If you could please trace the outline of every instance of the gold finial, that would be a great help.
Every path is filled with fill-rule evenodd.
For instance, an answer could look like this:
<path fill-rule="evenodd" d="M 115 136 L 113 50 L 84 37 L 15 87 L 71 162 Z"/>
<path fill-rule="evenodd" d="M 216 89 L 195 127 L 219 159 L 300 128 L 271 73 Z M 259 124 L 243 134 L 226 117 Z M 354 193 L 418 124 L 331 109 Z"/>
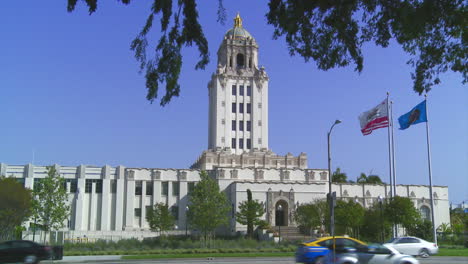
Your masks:
<path fill-rule="evenodd" d="M 234 19 L 234 27 L 242 27 L 242 20 L 238 12 L 236 16 Z"/>

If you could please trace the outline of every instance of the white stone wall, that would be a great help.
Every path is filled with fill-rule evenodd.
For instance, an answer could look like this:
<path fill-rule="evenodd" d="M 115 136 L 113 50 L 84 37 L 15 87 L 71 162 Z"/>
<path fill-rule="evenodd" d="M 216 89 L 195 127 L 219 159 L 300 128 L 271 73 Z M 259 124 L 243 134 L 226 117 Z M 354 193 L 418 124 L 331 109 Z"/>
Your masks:
<path fill-rule="evenodd" d="M 75 167 L 55 165 L 59 173 L 66 179 L 75 179 L 77 183 L 77 193 L 69 193 L 69 201 L 72 206 L 69 226 L 67 221 L 63 230 L 75 232 L 72 236 L 104 237 L 130 237 L 136 234 L 140 237 L 153 235 L 145 219 L 146 207 L 161 202 L 178 208 L 177 230 L 184 233 L 186 226 L 186 208 L 188 204 L 188 183 L 200 181 L 199 170 L 181 169 L 161 169 L 113 167 L 108 166 L 100 167 L 82 165 Z M 221 190 L 226 193 L 231 202 L 230 225 L 225 231 L 232 233 L 238 231 L 245 231 L 246 227 L 237 223 L 233 217 L 241 202 L 247 200 L 247 189 L 252 190 L 253 198 L 265 203 L 267 210 L 265 217 L 274 226 L 274 205 L 281 200 L 291 200 L 288 209 L 291 215 L 298 204 L 312 202 L 318 199 L 325 199 L 328 188 L 328 177 L 327 170 L 313 169 L 218 168 L 207 172 L 217 180 Z M 388 199 L 390 189 L 388 185 L 378 185 L 345 183 L 332 185 L 332 190 L 337 192 L 337 198 L 356 200 L 364 206 L 369 207 L 376 203 L 379 195 Z M 34 179 L 46 177 L 45 166 L 21 165 L 7 165 L 0 162 L 0 170 L 3 175 L 23 179 L 26 188 L 33 188 Z M 428 186 L 420 185 L 397 185 L 397 195 L 405 197 L 410 197 L 418 210 L 423 206 L 430 208 Z M 444 186 L 434 186 L 436 226 L 450 222 L 448 194 L 448 188 Z M 86 192 L 86 180 L 102 180 L 102 193 L 96 193 L 97 182 L 92 183 L 92 193 Z M 135 195 L 135 184 L 142 181 L 142 195 Z M 167 195 L 162 193 L 162 185 L 167 182 L 169 187 Z M 147 182 L 153 189 L 153 195 L 146 195 Z M 179 195 L 173 193 L 173 183 L 179 184 Z M 116 193 L 112 192 L 112 181 L 116 181 Z M 135 209 L 141 209 L 141 217 L 135 216 Z M 67 190 L 71 191 L 71 183 L 67 183 Z M 291 220 L 288 225 L 295 225 Z"/>

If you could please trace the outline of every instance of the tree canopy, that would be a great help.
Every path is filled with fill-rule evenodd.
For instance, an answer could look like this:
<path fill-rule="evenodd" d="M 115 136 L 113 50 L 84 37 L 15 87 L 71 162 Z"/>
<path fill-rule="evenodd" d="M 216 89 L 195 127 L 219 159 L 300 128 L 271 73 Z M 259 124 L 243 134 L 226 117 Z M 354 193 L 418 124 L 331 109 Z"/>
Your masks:
<path fill-rule="evenodd" d="M 372 184 L 383 184 L 383 183 L 379 176 L 375 175 L 371 175 L 367 176 L 366 175 L 365 173 L 361 173 L 359 177 L 357 179 L 357 183 L 367 184 L 365 183 Z"/>
<path fill-rule="evenodd" d="M 206 171 L 202 171 L 200 174 L 200 180 L 189 195 L 189 202 L 190 210 L 186 213 L 191 226 L 201 231 L 204 235 L 206 240 L 216 228 L 222 225 L 227 224 L 228 220 L 228 213 L 230 209 L 226 194 L 220 191 L 218 184 L 214 179 L 210 178 Z"/>
<path fill-rule="evenodd" d="M 413 67 L 414 71 L 411 75 L 414 91 L 421 94 L 441 82 L 439 75 L 449 70 L 463 75 L 463 84 L 467 81 L 467 46 L 468 32 L 466 3 L 462 0 L 442 0 L 438 1 L 428 0 L 413 1 L 391 0 L 351 0 L 323 1 L 295 0 L 269 0 L 269 10 L 266 15 L 268 23 L 274 27 L 273 38 L 285 37 L 290 55 L 299 54 L 305 61 L 314 60 L 320 70 L 327 70 L 337 67 L 344 67 L 354 63 L 356 72 L 361 72 L 364 67 L 363 45 L 368 42 L 373 42 L 376 46 L 387 47 L 391 40 L 395 40 L 411 58 L 407 63 Z M 136 59 L 140 64 L 140 70 L 146 70 L 147 99 L 152 102 L 158 98 L 159 86 L 165 84 L 165 93 L 159 101 L 163 107 L 175 96 L 179 96 L 180 92 L 179 77 L 182 65 L 181 49 L 195 44 L 199 52 L 200 59 L 194 67 L 202 70 L 209 62 L 208 42 L 204 35 L 203 29 L 198 20 L 197 0 L 179 0 L 175 5 L 173 0 L 154 0 L 145 24 L 131 44 Z M 148 42 L 147 37 L 153 26 L 154 20 L 160 16 L 160 37 L 156 47 L 154 57 L 149 59 L 147 50 Z M 225 19 L 225 11 L 222 0 L 218 0 L 217 20 L 223 23 Z M 91 14 L 97 10 L 97 0 L 84 0 Z M 71 12 L 75 9 L 78 0 L 68 0 L 67 10 Z M 129 5 L 132 0 L 119 0 L 124 4 Z"/>
<path fill-rule="evenodd" d="M 328 204 L 326 200 L 317 200 L 312 203 L 300 204 L 297 208 L 295 214 L 295 219 L 301 231 L 305 233 L 311 234 L 314 229 L 320 230 L 318 231 L 322 233 L 325 232 L 325 227 L 326 219 L 328 216 Z"/>
<path fill-rule="evenodd" d="M 27 220 L 31 213 L 31 201 L 32 199 L 31 190 L 25 188 L 14 178 L 8 178 L 0 177 L 0 240 L 7 240 L 12 239 L 13 234 L 16 227 L 21 225 L 25 221 Z"/>
<path fill-rule="evenodd" d="M 387 218 L 391 223 L 396 224 L 401 224 L 404 228 L 409 228 L 415 225 L 419 221 L 421 217 L 419 213 L 414 206 L 414 205 L 410 198 L 404 197 L 396 196 L 385 205 L 384 211 Z"/>
<path fill-rule="evenodd" d="M 340 171 L 342 170 L 338 167 L 332 175 L 332 182 L 341 183 L 346 183 L 347 181 L 347 177 L 346 173 Z"/>
<path fill-rule="evenodd" d="M 64 226 L 64 222 L 68 217 L 70 213 L 70 204 L 68 201 L 68 195 L 66 191 L 64 178 L 61 177 L 54 166 L 47 166 L 47 176 L 41 179 L 36 183 L 34 184 L 33 193 L 33 213 L 35 222 L 37 221 L 41 223 L 45 231 L 56 230 Z"/>
<path fill-rule="evenodd" d="M 247 200 L 240 203 L 239 206 L 239 210 L 236 214 L 236 221 L 243 225 L 247 225 L 247 236 L 253 237 L 254 226 L 261 224 L 261 218 L 264 214 L 264 206 L 263 202 L 259 202 L 258 200 L 252 200 L 252 193 L 250 189 L 247 189 Z"/>
<path fill-rule="evenodd" d="M 152 231 L 160 232 L 162 233 L 173 228 L 175 223 L 175 219 L 174 217 L 169 210 L 167 205 L 163 203 L 156 203 L 154 206 L 149 209 L 146 213 L 146 219 Z"/>

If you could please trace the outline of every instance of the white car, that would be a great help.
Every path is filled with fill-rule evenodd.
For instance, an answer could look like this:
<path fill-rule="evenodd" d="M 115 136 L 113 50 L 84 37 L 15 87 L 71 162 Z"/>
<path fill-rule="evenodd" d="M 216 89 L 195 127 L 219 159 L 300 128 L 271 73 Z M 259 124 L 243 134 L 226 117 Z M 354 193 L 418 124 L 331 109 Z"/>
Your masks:
<path fill-rule="evenodd" d="M 345 248 L 337 249 L 334 260 L 333 262 L 333 254 L 331 250 L 330 251 L 323 260 L 317 264 L 419 264 L 419 261 L 412 256 L 408 255 L 404 255 L 400 253 L 395 249 L 378 244 L 370 244 L 372 245 L 355 248 Z"/>
<path fill-rule="evenodd" d="M 436 243 L 426 241 L 422 239 L 415 237 L 402 237 L 398 238 L 393 238 L 388 242 L 383 245 L 390 246 L 402 253 L 415 256 L 419 256 L 425 258 L 438 253 L 438 247 Z"/>

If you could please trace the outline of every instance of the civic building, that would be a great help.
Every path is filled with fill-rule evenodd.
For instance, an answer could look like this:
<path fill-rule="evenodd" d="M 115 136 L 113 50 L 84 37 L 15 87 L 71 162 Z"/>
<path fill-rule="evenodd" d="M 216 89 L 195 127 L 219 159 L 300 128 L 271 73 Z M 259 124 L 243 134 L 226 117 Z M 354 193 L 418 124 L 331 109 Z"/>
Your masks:
<path fill-rule="evenodd" d="M 309 169 L 306 153 L 295 156 L 289 153 L 283 156 L 274 153 L 269 149 L 268 128 L 268 100 L 269 78 L 264 68 L 258 65 L 259 46 L 252 35 L 243 27 L 241 18 L 237 15 L 232 28 L 224 35 L 217 53 L 217 67 L 208 84 L 209 111 L 208 146 L 189 168 L 176 169 L 160 168 L 144 168 L 78 165 L 80 166 L 55 166 L 57 170 L 66 180 L 66 186 L 71 206 L 71 214 L 63 229 L 68 237 L 111 238 L 145 237 L 154 236 L 145 219 L 147 209 L 156 203 L 162 202 L 168 205 L 176 219 L 176 232 L 187 232 L 186 214 L 189 209 L 188 195 L 200 178 L 199 173 L 204 170 L 219 183 L 220 189 L 226 193 L 231 204 L 230 223 L 224 231 L 229 234 L 245 231 L 247 227 L 236 222 L 235 215 L 240 203 L 247 199 L 247 189 L 252 190 L 252 196 L 265 204 L 265 219 L 273 226 L 295 226 L 294 213 L 298 205 L 327 197 L 329 176 L 327 169 Z M 343 183 L 333 183 L 332 188 L 340 199 L 353 200 L 365 207 L 373 206 L 381 196 L 385 199 L 390 196 L 390 185 Z M 33 165 L 11 165 L 0 162 L 0 175 L 16 177 L 25 187 L 33 189 L 35 182 L 46 176 L 46 167 Z M 396 185 L 396 195 L 410 198 L 424 218 L 430 219 L 429 187 L 424 185 Z M 436 226 L 449 222 L 448 186 L 433 186 L 435 216 Z"/>

